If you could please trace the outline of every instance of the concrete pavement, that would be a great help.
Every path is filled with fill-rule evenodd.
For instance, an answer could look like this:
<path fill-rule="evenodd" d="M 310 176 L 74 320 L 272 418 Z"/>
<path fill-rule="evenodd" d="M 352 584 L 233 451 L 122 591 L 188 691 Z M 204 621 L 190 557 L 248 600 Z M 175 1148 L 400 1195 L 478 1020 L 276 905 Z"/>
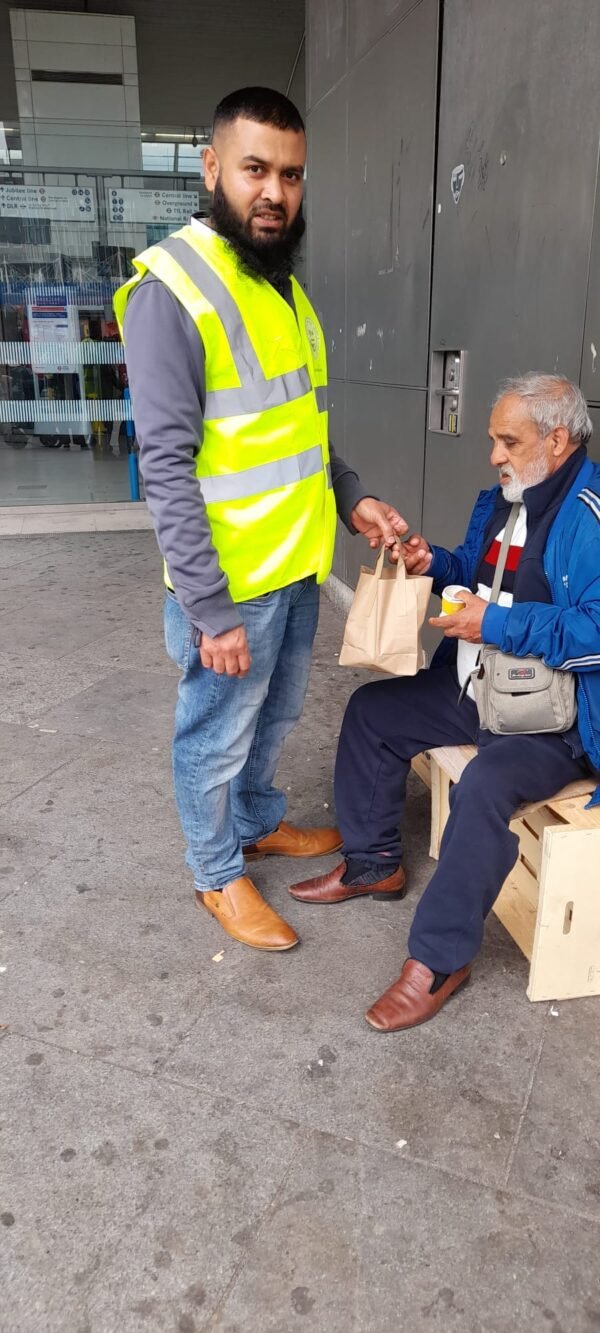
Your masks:
<path fill-rule="evenodd" d="M 390 1333 L 406 1329 L 436 1333 L 589 1333 L 600 1328 L 600 1102 L 597 1000 L 534 1006 L 525 997 L 527 964 L 494 918 L 470 986 L 431 1024 L 399 1037 L 377 1035 L 363 1023 L 363 1010 L 399 972 L 414 904 L 428 877 L 428 794 L 412 779 L 407 836 L 410 893 L 402 903 L 354 902 L 326 912 L 288 899 L 286 883 L 314 871 L 311 863 L 262 862 L 253 867 L 257 884 L 300 933 L 303 945 L 289 954 L 263 955 L 236 945 L 195 909 L 171 792 L 169 744 L 177 676 L 162 649 L 160 567 L 151 533 L 121 532 L 1 539 L 0 844 L 0 1066 L 0 1253 L 3 1329 L 8 1333 Z M 330 768 L 345 701 L 362 678 L 337 666 L 342 620 L 325 599 L 305 717 L 289 744 L 280 770 L 295 821 L 325 823 L 333 816 Z"/>

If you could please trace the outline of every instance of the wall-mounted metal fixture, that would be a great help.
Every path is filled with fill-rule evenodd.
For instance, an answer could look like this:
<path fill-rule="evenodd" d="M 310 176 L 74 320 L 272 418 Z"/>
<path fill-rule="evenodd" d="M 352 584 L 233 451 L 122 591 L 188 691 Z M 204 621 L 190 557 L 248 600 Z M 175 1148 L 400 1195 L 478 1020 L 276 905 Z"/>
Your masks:
<path fill-rule="evenodd" d="M 434 432 L 455 435 L 461 434 L 463 409 L 466 354 L 465 350 L 448 350 L 444 348 L 432 350 L 429 395 L 429 429 Z"/>

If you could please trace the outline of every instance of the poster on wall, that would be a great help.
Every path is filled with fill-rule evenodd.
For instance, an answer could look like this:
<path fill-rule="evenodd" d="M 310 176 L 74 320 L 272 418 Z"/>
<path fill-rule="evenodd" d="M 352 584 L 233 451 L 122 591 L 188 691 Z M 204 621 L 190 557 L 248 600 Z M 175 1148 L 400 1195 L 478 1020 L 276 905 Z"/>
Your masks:
<path fill-rule="evenodd" d="M 150 223 L 167 225 L 174 228 L 188 223 L 191 215 L 199 210 L 199 193 L 195 191 L 180 191 L 153 189 L 123 188 L 106 186 L 107 215 L 109 224 L 130 223 Z"/>
<path fill-rule="evenodd" d="M 78 187 L 72 186 L 17 185 L 0 183 L 0 217 L 34 219 L 48 219 L 52 221 L 73 221 L 96 222 L 96 203 L 95 190 L 90 186 Z"/>
<path fill-rule="evenodd" d="M 71 373 L 79 370 L 79 364 L 69 360 L 68 352 L 73 350 L 72 345 L 79 342 L 80 337 L 78 309 L 58 300 L 46 303 L 38 302 L 28 305 L 27 311 L 33 371 L 39 373 Z M 65 357 L 64 361 L 53 353 L 51 365 L 43 350 L 42 344 L 71 344 L 70 348 L 65 347 Z"/>

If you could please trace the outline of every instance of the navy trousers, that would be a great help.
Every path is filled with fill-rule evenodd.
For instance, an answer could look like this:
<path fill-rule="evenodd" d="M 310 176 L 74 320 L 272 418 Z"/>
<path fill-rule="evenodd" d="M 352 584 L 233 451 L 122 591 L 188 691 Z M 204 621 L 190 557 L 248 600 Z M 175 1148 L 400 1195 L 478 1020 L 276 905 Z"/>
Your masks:
<path fill-rule="evenodd" d="M 409 937 L 409 955 L 437 972 L 450 973 L 471 962 L 481 946 L 484 921 L 518 855 L 518 839 L 509 829 L 509 821 L 520 803 L 545 799 L 589 771 L 585 760 L 577 759 L 559 734 L 498 736 L 479 730 L 477 708 L 468 697 L 458 704 L 459 687 L 454 667 L 442 667 L 420 672 L 416 677 L 384 680 L 359 688 L 349 701 L 342 728 L 336 763 L 335 790 L 337 817 L 346 856 L 387 866 L 402 859 L 400 827 L 404 809 L 406 782 L 412 757 L 429 747 L 475 743 L 480 750 L 450 793 L 450 815 L 442 840 L 438 866 L 419 902 Z"/>

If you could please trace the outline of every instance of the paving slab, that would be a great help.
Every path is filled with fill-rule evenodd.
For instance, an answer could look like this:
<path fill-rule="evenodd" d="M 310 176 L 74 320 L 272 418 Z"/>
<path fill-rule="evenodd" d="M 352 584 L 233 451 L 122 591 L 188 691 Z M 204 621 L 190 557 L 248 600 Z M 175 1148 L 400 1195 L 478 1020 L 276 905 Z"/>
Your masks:
<path fill-rule="evenodd" d="M 558 1002 L 551 1006 L 542 1049 L 509 1181 L 551 1201 L 600 1216 L 600 1062 L 598 1032 L 599 1009 L 597 999 Z"/>
<path fill-rule="evenodd" d="M 32 790 L 14 798 L 3 809 L 5 818 L 32 840 L 50 845 L 64 856 L 70 855 L 120 858 L 156 868 L 157 877 L 164 866 L 183 866 L 184 845 L 172 798 L 170 756 L 167 747 L 149 747 L 141 751 L 126 745 L 88 741 L 82 754 L 53 773 L 40 779 Z"/>
<path fill-rule="evenodd" d="M 433 1175 L 404 1159 L 403 1152 L 376 1154 L 357 1145 L 315 1134 L 303 1146 L 251 1245 L 247 1261 L 223 1306 L 204 1327 L 213 1333 L 284 1333 L 297 1328 L 306 1333 L 396 1333 L 400 1330 L 447 1333 L 594 1333 L 600 1322 L 600 1278 L 597 1261 L 597 1229 L 592 1221 L 578 1221 L 575 1236 L 573 1221 L 534 1203 L 439 1174 Z"/>
<path fill-rule="evenodd" d="M 38 564 L 44 557 L 51 562 L 65 551 L 65 544 L 56 542 L 54 538 L 45 536 L 24 538 L 6 536 L 0 542 L 0 569 L 7 571 L 7 582 L 10 587 L 10 572 L 19 568 L 37 568 Z"/>
<path fill-rule="evenodd" d="M 92 644 L 78 651 L 72 658 L 72 663 L 100 662 L 108 664 L 116 671 L 138 667 L 145 673 L 156 672 L 178 679 L 180 674 L 179 669 L 167 655 L 162 634 L 162 621 L 157 609 L 150 624 L 142 619 L 133 621 L 96 641 Z"/>
<path fill-rule="evenodd" d="M 83 574 L 79 571 L 74 557 L 73 567 L 53 577 L 5 589 L 2 594 L 3 645 L 9 645 L 10 651 L 26 655 L 40 652 L 52 659 L 63 657 L 142 616 L 159 612 L 162 601 L 160 587 L 149 587 L 133 578 L 127 579 L 114 570 L 111 577 L 102 578 L 90 570 Z"/>
<path fill-rule="evenodd" d="M 42 845 L 35 845 L 28 839 L 24 839 L 3 830 L 0 811 L 0 903 L 13 894 L 29 888 L 39 870 L 48 863 L 52 856 L 52 852 Z M 0 940 L 5 943 L 0 930 Z"/>
<path fill-rule="evenodd" d="M 120 743 L 125 741 L 143 747 L 159 746 L 167 753 L 171 743 L 177 694 L 177 677 L 172 673 L 145 672 L 141 670 L 113 671 L 107 663 L 95 667 L 76 667 L 75 671 L 96 672 L 97 680 L 89 686 L 67 697 L 55 707 L 38 711 L 36 720 L 45 727 L 54 728 L 63 735 L 85 736 Z"/>
<path fill-rule="evenodd" d="M 223 940 L 216 923 L 206 922 L 215 950 L 224 946 L 224 958 L 203 1001 L 202 1018 L 167 1061 L 166 1072 L 189 1084 L 219 1087 L 236 1098 L 312 1126 L 388 1148 L 404 1137 L 413 1156 L 496 1185 L 504 1180 L 546 1017 L 546 1007 L 530 1005 L 525 996 L 527 964 L 516 950 L 507 958 L 484 950 L 471 983 L 433 1023 L 404 1034 L 377 1034 L 364 1022 L 364 1011 L 398 974 L 406 954 L 406 941 L 414 906 L 410 898 L 390 904 L 361 900 L 328 908 L 309 907 L 290 898 L 286 891 L 290 863 L 254 865 L 254 881 L 299 933 L 302 946 L 277 959 L 240 952 Z M 318 863 L 306 864 L 306 873 L 318 872 Z"/>
<path fill-rule="evenodd" d="M 21 831 L 8 816 L 8 809 L 0 809 L 0 904 L 14 894 L 27 892 L 41 869 L 54 860 L 58 860 L 60 854 L 57 848 L 43 841 L 37 841 Z M 7 940 L 0 921 L 0 953 L 5 955 Z M 0 994 L 7 989 L 4 984 L 0 989 Z M 2 737 L 2 728 L 0 728 L 0 740 Z"/>
<path fill-rule="evenodd" d="M 81 754 L 83 747 L 80 740 L 33 728 L 0 722 L 0 751 L 2 758 L 0 773 L 0 806 L 26 789 L 32 788 L 42 777 L 58 769 L 71 759 Z"/>
<path fill-rule="evenodd" d="M 14 1031 L 40 1037 L 44 1042 L 93 1055 L 131 1068 L 153 1072 L 203 1014 L 215 966 L 211 957 L 216 951 L 201 922 L 190 887 L 184 887 L 180 872 L 160 873 L 122 862 L 91 858 L 53 860 L 29 882 L 25 890 L 4 904 L 0 951 L 6 972 L 0 978 L 0 992 L 3 996 L 2 1020 Z"/>
<path fill-rule="evenodd" d="M 139 533 L 137 542 L 133 533 L 123 540 L 123 534 L 95 534 L 89 537 L 65 537 L 58 541 L 54 536 L 5 539 L 1 541 L 0 566 L 4 573 L 4 590 L 36 582 L 38 588 L 46 592 L 53 589 L 67 591 L 72 587 L 75 566 L 77 586 L 94 579 L 97 584 L 115 570 L 125 579 L 143 578 L 151 560 L 160 571 L 160 559 L 152 534 Z"/>
<path fill-rule="evenodd" d="M 2 599 L 3 641 L 10 645 L 10 650 L 24 656 L 41 651 L 50 659 L 61 658 L 118 627 L 123 619 L 124 611 L 110 602 L 104 603 L 92 586 L 75 596 L 67 587 L 61 592 L 55 591 L 51 600 L 47 597 L 42 600 L 37 584 L 11 589 Z"/>
<path fill-rule="evenodd" d="M 45 657 L 42 642 L 39 652 L 32 653 L 25 671 L 22 655 L 15 652 L 0 652 L 0 722 L 25 723 L 45 714 L 51 706 L 61 701 L 70 700 L 110 673 L 110 665 L 95 660 L 91 656 L 87 661 L 74 663 L 70 657 L 54 660 Z"/>
<path fill-rule="evenodd" d="M 153 561 L 160 569 L 160 557 L 153 533 L 144 531 L 116 532 L 93 531 L 86 535 L 79 533 L 13 535 L 1 538 L 0 568 L 10 568 L 18 564 L 34 562 L 43 556 L 54 566 L 74 556 L 83 570 L 91 565 L 94 569 L 101 568 L 106 564 L 117 565 L 125 571 L 139 555 Z M 68 506 L 72 513 L 78 506 Z M 43 506 L 47 513 L 53 507 Z"/>
<path fill-rule="evenodd" d="M 244 1257 L 246 1244 L 281 1185 L 295 1149 L 298 1131 L 267 1116 L 246 1117 L 227 1101 L 179 1088 L 13 1036 L 1 1042 L 3 1183 L 0 1207 L 3 1328 L 17 1333 L 196 1333 L 219 1304 Z"/>

